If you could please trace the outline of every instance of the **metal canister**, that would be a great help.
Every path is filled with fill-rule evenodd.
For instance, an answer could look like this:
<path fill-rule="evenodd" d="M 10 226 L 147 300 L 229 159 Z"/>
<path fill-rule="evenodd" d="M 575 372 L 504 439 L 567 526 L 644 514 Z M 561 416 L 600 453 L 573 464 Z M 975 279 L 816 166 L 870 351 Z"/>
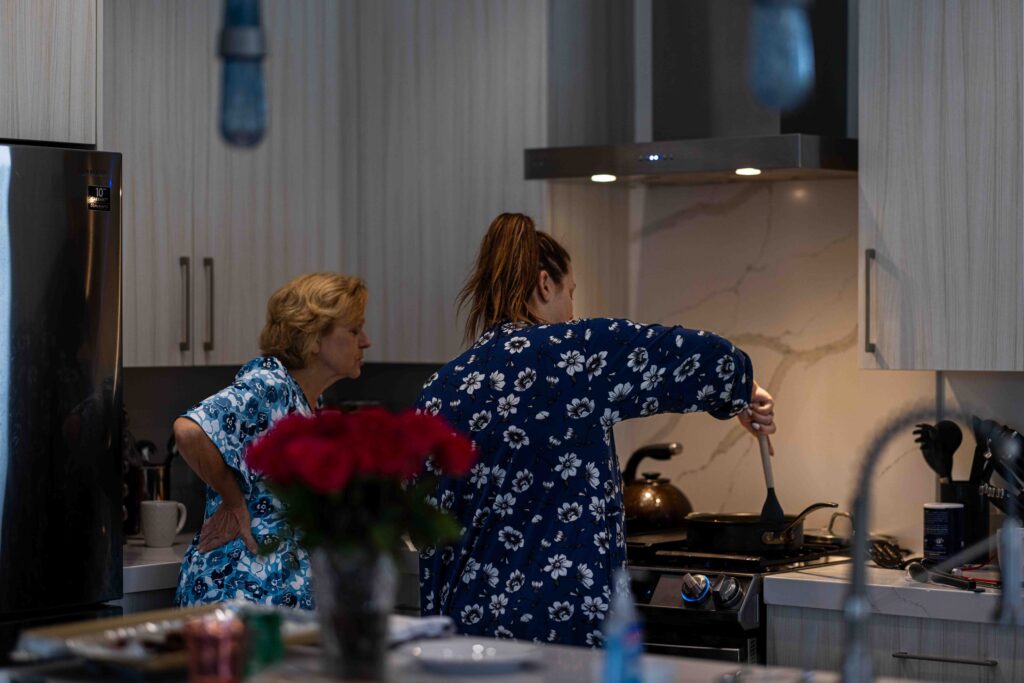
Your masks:
<path fill-rule="evenodd" d="M 248 647 L 245 672 L 247 676 L 254 674 L 282 660 L 284 656 L 284 648 L 281 633 L 281 614 L 267 610 L 253 609 L 244 613 L 244 617 L 248 634 Z"/>
<path fill-rule="evenodd" d="M 925 559 L 940 562 L 945 561 L 960 552 L 964 547 L 964 505 L 960 503 L 926 503 L 924 507 L 924 520 L 923 529 L 924 533 L 923 546 Z"/>

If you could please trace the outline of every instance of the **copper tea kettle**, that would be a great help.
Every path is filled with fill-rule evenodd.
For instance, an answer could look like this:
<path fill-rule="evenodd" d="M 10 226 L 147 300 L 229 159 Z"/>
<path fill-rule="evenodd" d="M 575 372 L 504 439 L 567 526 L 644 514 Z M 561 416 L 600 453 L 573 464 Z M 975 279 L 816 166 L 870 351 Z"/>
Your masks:
<path fill-rule="evenodd" d="M 682 445 L 676 442 L 646 445 L 631 455 L 623 471 L 623 494 L 627 535 L 660 531 L 677 531 L 686 528 L 686 515 L 694 511 L 692 505 L 684 493 L 657 472 L 644 472 L 641 480 L 636 478 L 637 467 L 642 460 L 649 458 L 665 461 L 682 452 Z"/>

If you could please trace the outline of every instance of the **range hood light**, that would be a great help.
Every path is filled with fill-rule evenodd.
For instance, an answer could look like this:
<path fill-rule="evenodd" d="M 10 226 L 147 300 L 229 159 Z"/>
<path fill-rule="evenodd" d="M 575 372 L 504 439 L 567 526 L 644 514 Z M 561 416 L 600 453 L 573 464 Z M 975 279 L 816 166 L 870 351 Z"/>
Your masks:
<path fill-rule="evenodd" d="M 596 174 L 591 176 L 591 181 L 599 183 L 607 183 L 616 181 L 617 177 L 615 175 L 607 174 Z"/>
<path fill-rule="evenodd" d="M 757 168 L 744 167 L 742 168 L 738 168 L 734 171 L 736 175 L 745 176 L 756 176 L 761 174 L 761 170 Z"/>

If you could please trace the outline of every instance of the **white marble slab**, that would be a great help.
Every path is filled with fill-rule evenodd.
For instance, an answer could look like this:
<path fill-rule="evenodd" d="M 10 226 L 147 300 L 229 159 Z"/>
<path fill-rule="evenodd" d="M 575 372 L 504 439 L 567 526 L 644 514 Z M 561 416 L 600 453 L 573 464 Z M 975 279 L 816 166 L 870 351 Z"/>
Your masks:
<path fill-rule="evenodd" d="M 192 532 L 179 534 L 171 547 L 153 548 L 145 546 L 141 537 L 129 537 L 123 549 L 123 594 L 127 594 L 158 590 L 172 589 L 176 587 L 182 559 L 194 535 Z"/>
<path fill-rule="evenodd" d="M 633 319 L 707 329 L 724 335 L 751 355 L 757 380 L 777 398 L 774 472 L 777 492 L 784 509 L 794 512 L 815 501 L 833 501 L 848 509 L 861 459 L 877 425 L 907 404 L 936 398 L 935 373 L 860 370 L 856 345 L 858 322 L 857 180 L 818 181 L 650 188 L 638 202 L 630 237 L 632 283 L 630 313 Z M 622 423 L 614 432 L 623 463 L 633 449 L 647 443 L 674 440 L 684 443 L 684 454 L 666 463 L 648 463 L 645 468 L 659 470 L 687 494 L 697 511 L 760 511 L 766 491 L 756 443 L 734 420 L 720 422 L 703 415 L 665 415 Z M 922 504 L 936 499 L 935 475 L 927 468 L 909 430 L 886 449 L 874 483 L 872 530 L 895 535 L 904 547 L 921 549 Z M 819 511 L 808 520 L 807 528 L 825 526 L 828 515 Z"/>
<path fill-rule="evenodd" d="M 990 589 L 977 593 L 934 584 L 923 584 L 912 581 L 904 571 L 884 569 L 871 566 L 867 568 L 868 596 L 874 613 L 892 615 L 980 623 L 991 623 L 999 601 L 999 593 Z M 764 582 L 764 599 L 769 608 L 773 605 L 828 610 L 841 610 L 849 588 L 850 565 L 838 565 L 810 570 L 766 576 Z"/>

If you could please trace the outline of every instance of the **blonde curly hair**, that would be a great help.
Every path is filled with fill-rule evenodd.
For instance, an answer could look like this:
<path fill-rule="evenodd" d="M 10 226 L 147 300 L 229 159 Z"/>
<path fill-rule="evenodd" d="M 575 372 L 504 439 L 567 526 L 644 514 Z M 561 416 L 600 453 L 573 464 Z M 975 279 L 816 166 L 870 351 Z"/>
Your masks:
<path fill-rule="evenodd" d="M 363 324 L 368 292 L 365 284 L 360 278 L 334 273 L 310 273 L 297 277 L 274 292 L 267 303 L 267 320 L 259 339 L 261 354 L 275 356 L 289 369 L 300 369 L 306 366 L 312 355 L 315 342 L 338 322 L 345 324 Z"/>

